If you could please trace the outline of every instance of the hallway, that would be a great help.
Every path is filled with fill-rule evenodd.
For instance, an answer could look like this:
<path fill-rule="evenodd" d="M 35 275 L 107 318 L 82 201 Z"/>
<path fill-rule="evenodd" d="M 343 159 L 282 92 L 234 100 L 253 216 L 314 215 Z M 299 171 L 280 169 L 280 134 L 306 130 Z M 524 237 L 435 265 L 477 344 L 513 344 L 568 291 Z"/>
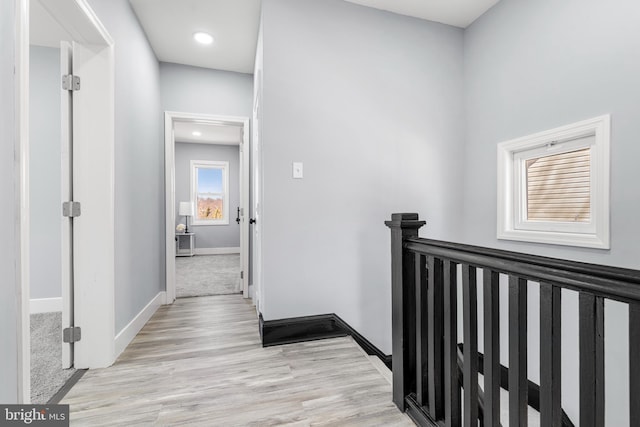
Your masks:
<path fill-rule="evenodd" d="M 61 403 L 70 404 L 72 425 L 154 425 L 261 426 L 284 425 L 307 426 L 313 425 L 412 426 L 412 422 L 391 403 L 391 386 L 368 360 L 366 356 L 350 337 L 265 348 L 261 347 L 255 309 L 239 295 L 179 299 L 172 306 L 162 306 L 111 368 L 88 371 Z"/>

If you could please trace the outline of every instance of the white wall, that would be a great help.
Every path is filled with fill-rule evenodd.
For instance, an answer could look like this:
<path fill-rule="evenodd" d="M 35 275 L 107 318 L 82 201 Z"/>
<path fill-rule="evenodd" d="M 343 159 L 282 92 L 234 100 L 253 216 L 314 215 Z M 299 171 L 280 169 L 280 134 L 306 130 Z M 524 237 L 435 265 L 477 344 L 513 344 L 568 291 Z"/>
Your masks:
<path fill-rule="evenodd" d="M 170 63 L 160 62 L 160 76 L 162 109 L 166 111 L 174 111 L 194 113 L 251 117 L 252 108 L 253 80 L 251 75 L 240 73 L 208 69 Z"/>
<path fill-rule="evenodd" d="M 61 297 L 61 151 L 60 129 L 61 123 L 60 49 L 46 47 L 30 46 L 30 170 L 30 281 L 31 299 L 50 298 L 57 298 Z"/>
<path fill-rule="evenodd" d="M 206 248 L 238 248 L 240 244 L 240 226 L 235 222 L 236 214 L 236 209 L 239 205 L 240 200 L 239 177 L 239 146 L 210 144 L 190 143 L 177 142 L 175 146 L 175 177 L 176 205 L 175 210 L 176 224 L 185 223 L 185 217 L 178 214 L 178 206 L 181 201 L 189 201 L 191 197 L 191 168 L 190 164 L 192 160 L 223 161 L 229 162 L 229 197 L 228 201 L 229 207 L 229 225 L 191 225 L 191 218 L 189 222 L 189 230 L 195 233 L 195 247 L 199 249 Z"/>
<path fill-rule="evenodd" d="M 640 177 L 637 160 L 640 156 L 638 109 L 640 94 L 638 79 L 640 72 L 640 4 L 621 0 L 606 2 L 570 0 L 561 2 L 546 0 L 523 2 L 503 0 L 465 31 L 465 79 L 467 120 L 465 174 L 465 242 L 548 256 L 639 269 L 637 237 L 640 233 L 640 200 L 636 187 Z M 496 143 L 607 113 L 612 116 L 611 155 L 611 251 L 500 241 L 496 240 Z M 627 308 L 607 306 L 606 311 L 607 425 L 628 425 Z M 568 410 L 573 419 L 577 419 L 577 382 L 575 378 L 563 383 L 565 395 L 573 395 Z M 568 300 L 562 321 L 577 323 L 575 307 L 570 309 Z M 574 341 L 566 342 L 562 350 L 574 354 Z M 531 352 L 537 351 L 537 341 L 530 335 Z"/>
<path fill-rule="evenodd" d="M 460 29 L 371 9 L 338 0 L 272 0 L 263 2 L 264 69 L 262 141 L 264 173 L 263 246 L 264 290 L 263 313 L 265 320 L 335 312 L 387 354 L 391 349 L 390 267 L 389 230 L 383 225 L 393 212 L 419 212 L 428 222 L 423 234 L 430 237 L 455 239 L 458 234 L 461 206 L 461 171 L 458 167 L 464 135 L 463 83 L 463 33 Z M 291 179 L 292 161 L 304 161 L 304 180 Z"/>
<path fill-rule="evenodd" d="M 3 201 L 3 207 L 0 211 L 0 223 L 4 225 L 3 236 L 0 243 L 0 291 L 3 295 L 0 299 L 0 377 L 0 402 L 7 404 L 18 402 L 18 379 L 17 342 L 18 308 L 20 304 L 20 290 L 19 274 L 16 256 L 16 250 L 19 246 L 18 230 L 16 226 L 16 214 L 19 210 L 19 205 L 14 158 L 16 116 L 15 103 L 15 77 L 14 73 L 15 59 L 15 42 L 16 38 L 14 20 L 16 12 L 14 1 L 2 1 L 0 5 L 0 197 Z"/>
<path fill-rule="evenodd" d="M 92 7 L 115 42 L 115 224 L 116 228 L 115 243 L 115 331 L 119 332 L 161 291 L 165 291 L 164 266 L 164 181 L 163 118 L 160 107 L 159 64 L 127 0 L 88 0 Z"/>

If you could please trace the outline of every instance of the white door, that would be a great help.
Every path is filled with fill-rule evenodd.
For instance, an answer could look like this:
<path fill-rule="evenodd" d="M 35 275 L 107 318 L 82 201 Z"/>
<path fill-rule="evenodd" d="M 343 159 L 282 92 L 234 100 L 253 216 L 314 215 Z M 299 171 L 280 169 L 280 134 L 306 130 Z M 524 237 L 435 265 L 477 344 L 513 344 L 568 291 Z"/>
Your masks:
<path fill-rule="evenodd" d="M 261 128 L 260 116 L 261 110 L 261 99 L 258 91 L 253 113 L 253 130 L 252 153 L 251 159 L 252 163 L 252 172 L 253 176 L 252 183 L 252 194 L 253 198 L 252 215 L 251 221 L 253 229 L 252 264 L 253 285 L 255 290 L 255 301 L 256 308 L 259 313 L 263 311 L 263 297 L 261 263 L 261 198 L 262 200 L 261 187 Z"/>
<path fill-rule="evenodd" d="M 61 76 L 76 76 L 80 78 L 79 90 L 74 80 L 67 81 L 67 89 L 62 89 L 62 202 L 80 202 L 80 212 L 70 209 L 62 215 L 62 298 L 63 302 L 62 327 L 69 331 L 66 341 L 63 331 L 62 344 L 62 364 L 65 369 L 74 366 L 80 369 L 95 366 L 106 366 L 111 363 L 113 340 L 103 339 L 114 335 L 111 312 L 102 313 L 94 307 L 110 307 L 113 300 L 112 289 L 104 285 L 113 279 L 113 147 L 102 142 L 101 138 L 109 138 L 112 131 L 112 104 L 103 102 L 112 89 L 104 83 L 108 78 L 111 49 L 107 47 L 61 42 Z M 80 337 L 70 331 L 79 326 L 82 332 Z M 73 344 L 68 342 L 69 338 L 79 340 Z M 81 296 L 86 304 L 78 304 Z"/>
<path fill-rule="evenodd" d="M 115 329 L 114 312 L 115 250 L 114 184 L 113 107 L 113 81 L 111 77 L 113 51 L 110 46 L 83 44 L 73 42 L 73 71 L 80 79 L 80 89 L 73 92 L 73 145 L 72 149 L 73 189 L 73 199 L 81 204 L 81 215 L 73 219 L 73 240 L 74 300 L 73 313 L 75 325 L 81 328 L 81 339 L 74 344 L 74 366 L 79 369 L 108 366 L 113 362 Z"/>
<path fill-rule="evenodd" d="M 61 171 L 62 180 L 61 184 L 62 202 L 73 200 L 72 143 L 72 91 L 64 90 L 61 83 L 60 89 L 61 93 Z M 73 301 L 73 218 L 61 216 L 62 240 L 61 250 L 62 256 L 62 300 L 63 304 L 62 317 L 62 329 L 70 328 L 74 326 Z M 61 42 L 60 58 L 61 70 L 61 81 L 63 76 L 72 74 L 72 60 L 73 50 L 71 44 L 66 42 Z M 64 369 L 73 367 L 73 344 L 64 342 L 61 338 L 62 344 L 62 365 Z"/>
<path fill-rule="evenodd" d="M 241 272 L 241 286 L 244 298 L 250 298 L 249 291 L 249 235 L 250 231 L 247 217 L 249 213 L 249 193 L 250 183 L 249 172 L 250 168 L 249 157 L 248 128 L 245 132 L 245 128 L 243 125 L 240 146 L 240 191 L 241 195 L 240 208 L 238 217 L 240 220 L 239 224 L 240 228 Z"/>

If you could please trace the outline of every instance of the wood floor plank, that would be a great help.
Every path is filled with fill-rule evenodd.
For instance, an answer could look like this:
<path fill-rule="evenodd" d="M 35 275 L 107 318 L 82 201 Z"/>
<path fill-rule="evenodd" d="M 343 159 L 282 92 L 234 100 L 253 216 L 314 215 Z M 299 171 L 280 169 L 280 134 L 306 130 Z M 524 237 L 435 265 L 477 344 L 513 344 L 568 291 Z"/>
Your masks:
<path fill-rule="evenodd" d="M 137 425 L 276 426 L 311 426 L 334 425 L 365 426 L 414 426 L 409 418 L 400 412 L 392 402 L 392 390 L 389 384 L 350 337 L 321 340 L 275 347 L 262 348 L 254 308 L 237 295 L 178 299 L 172 306 L 161 307 L 113 366 L 105 369 L 90 370 L 76 385 L 61 403 L 70 404 L 71 425 L 103 426 L 116 425 Z"/>

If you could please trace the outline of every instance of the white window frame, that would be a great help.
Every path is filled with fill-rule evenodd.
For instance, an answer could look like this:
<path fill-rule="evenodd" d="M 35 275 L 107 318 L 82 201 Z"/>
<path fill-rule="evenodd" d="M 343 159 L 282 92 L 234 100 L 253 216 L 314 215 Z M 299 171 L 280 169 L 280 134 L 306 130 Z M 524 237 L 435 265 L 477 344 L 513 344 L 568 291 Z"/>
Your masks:
<path fill-rule="evenodd" d="M 610 114 L 590 119 L 523 137 L 499 143 L 497 149 L 498 174 L 497 179 L 497 238 L 499 239 L 605 249 L 610 249 L 609 203 L 610 163 Z M 526 171 L 523 165 L 527 159 L 577 150 L 588 147 L 591 151 L 591 217 L 589 222 L 528 221 L 526 217 Z"/>
<path fill-rule="evenodd" d="M 196 226 L 221 225 L 229 225 L 229 162 L 219 161 L 191 160 L 191 164 L 190 168 L 191 174 L 191 201 L 193 204 L 195 211 L 191 225 Z M 200 168 L 209 168 L 222 169 L 223 187 L 223 219 L 209 219 L 205 220 L 197 218 L 197 206 L 198 193 L 197 170 Z"/>

